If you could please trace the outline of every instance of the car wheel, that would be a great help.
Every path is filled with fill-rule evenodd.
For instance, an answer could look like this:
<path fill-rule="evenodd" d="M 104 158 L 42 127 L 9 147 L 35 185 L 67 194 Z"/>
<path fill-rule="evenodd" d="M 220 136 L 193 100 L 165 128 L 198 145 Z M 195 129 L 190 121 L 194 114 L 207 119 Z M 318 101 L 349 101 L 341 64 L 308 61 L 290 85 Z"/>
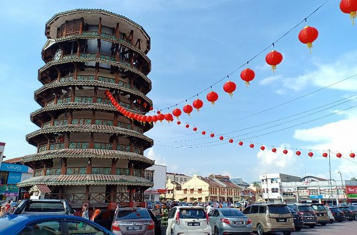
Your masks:
<path fill-rule="evenodd" d="M 214 231 L 213 235 L 219 235 L 219 232 L 217 227 L 214 227 Z"/>
<path fill-rule="evenodd" d="M 294 231 L 301 231 L 301 228 L 299 227 L 294 229 L 296 230 Z"/>
<path fill-rule="evenodd" d="M 325 223 L 321 223 L 322 226 L 325 226 L 327 224 Z"/>
<path fill-rule="evenodd" d="M 329 223 L 334 223 L 334 220 L 330 219 Z"/>
<path fill-rule="evenodd" d="M 291 235 L 291 232 L 289 231 L 287 231 L 282 233 L 285 235 Z"/>
<path fill-rule="evenodd" d="M 264 227 L 260 224 L 258 224 L 257 227 L 257 231 L 258 235 L 264 235 L 265 234 L 263 228 Z"/>
<path fill-rule="evenodd" d="M 316 226 L 314 225 L 309 225 L 310 228 L 314 228 Z"/>

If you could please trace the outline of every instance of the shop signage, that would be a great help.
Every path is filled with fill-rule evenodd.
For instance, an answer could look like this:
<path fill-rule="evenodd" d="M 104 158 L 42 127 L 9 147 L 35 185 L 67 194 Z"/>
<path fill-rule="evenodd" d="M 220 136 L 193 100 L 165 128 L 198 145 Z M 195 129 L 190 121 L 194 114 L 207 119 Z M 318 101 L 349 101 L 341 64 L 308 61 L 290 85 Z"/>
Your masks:
<path fill-rule="evenodd" d="M 2 171 L 15 172 L 28 172 L 28 168 L 27 166 L 14 164 L 2 163 L 1 166 L 0 170 Z"/>
<path fill-rule="evenodd" d="M 21 177 L 22 173 L 16 172 L 9 172 L 8 180 L 7 184 L 16 184 L 20 182 L 21 181 Z"/>
<path fill-rule="evenodd" d="M 357 198 L 357 186 L 346 186 L 346 191 L 348 198 Z"/>
<path fill-rule="evenodd" d="M 18 187 L 15 185 L 1 185 L 0 188 L 0 194 L 13 193 L 17 193 L 18 191 Z"/>
<path fill-rule="evenodd" d="M 322 199 L 323 197 L 323 195 L 310 195 L 309 198 L 312 199 Z"/>

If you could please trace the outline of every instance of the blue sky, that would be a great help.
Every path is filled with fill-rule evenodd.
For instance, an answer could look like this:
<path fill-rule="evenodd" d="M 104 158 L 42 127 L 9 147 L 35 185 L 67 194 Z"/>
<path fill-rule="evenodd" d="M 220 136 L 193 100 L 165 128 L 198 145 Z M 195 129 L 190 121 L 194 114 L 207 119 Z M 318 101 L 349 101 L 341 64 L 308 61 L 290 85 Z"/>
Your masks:
<path fill-rule="evenodd" d="M 342 153 L 344 158 L 338 159 L 332 154 L 332 165 L 333 177 L 338 179 L 340 170 L 345 179 L 357 176 L 357 161 L 348 157 L 351 151 L 357 153 L 357 119 L 356 104 L 357 76 L 334 85 L 330 85 L 357 74 L 357 49 L 356 45 L 357 26 L 353 26 L 349 16 L 340 12 L 338 0 L 331 0 L 317 12 L 275 44 L 274 49 L 282 52 L 284 59 L 274 74 L 265 62 L 265 56 L 273 47 L 257 57 L 246 66 L 254 70 L 256 75 L 248 89 L 239 76 L 241 69 L 233 73 L 229 79 L 238 85 L 232 99 L 222 89 L 225 80 L 212 87 L 220 96 L 214 107 L 205 98 L 210 89 L 197 96 L 206 103 L 199 113 L 193 111 L 191 119 L 184 115 L 180 119 L 183 124 L 190 123 L 190 129 L 175 124 L 159 123 L 146 134 L 155 140 L 154 147 L 146 151 L 145 155 L 156 160 L 157 164 L 165 164 L 170 172 L 205 175 L 212 174 L 227 174 L 233 177 L 242 177 L 248 181 L 258 180 L 259 174 L 279 172 L 303 176 L 307 173 L 328 178 L 328 161 L 321 156 L 323 149 Z M 37 71 L 44 63 L 41 59 L 41 50 L 46 41 L 44 34 L 45 22 L 56 13 L 76 8 L 100 8 L 123 15 L 142 25 L 151 37 L 151 50 L 148 55 L 152 61 L 152 70 L 149 76 L 153 83 L 153 90 L 147 95 L 154 101 L 154 108 L 161 109 L 174 105 L 202 91 L 239 67 L 288 31 L 326 1 L 322 0 L 309 1 L 253 0 L 178 1 L 156 0 L 152 1 L 125 0 L 113 1 L 0 1 L 0 19 L 2 23 L 2 38 L 0 46 L 0 100 L 1 104 L 0 127 L 0 141 L 6 142 L 5 156 L 12 158 L 34 153 L 36 149 L 26 142 L 25 135 L 37 129 L 30 121 L 30 113 L 40 108 L 33 98 L 34 91 L 41 86 L 37 79 Z M 300 43 L 297 37 L 300 30 L 308 25 L 319 29 L 319 37 L 314 43 L 311 55 L 305 44 Z M 203 130 L 219 135 L 225 133 L 225 141 L 204 137 L 199 133 Z M 298 149 L 303 153 L 299 158 L 290 151 L 286 156 L 281 152 L 284 148 L 294 151 Z M 240 139 L 246 139 L 242 147 L 237 144 Z M 261 144 L 266 145 L 266 151 L 258 150 Z M 311 150 L 315 154 L 311 159 L 306 154 Z M 248 147 L 250 141 L 257 146 L 253 149 Z M 235 137 L 233 145 L 228 143 L 230 137 Z M 272 147 L 278 148 L 277 154 L 270 151 Z M 197 133 L 192 131 L 193 125 L 199 129 Z"/>

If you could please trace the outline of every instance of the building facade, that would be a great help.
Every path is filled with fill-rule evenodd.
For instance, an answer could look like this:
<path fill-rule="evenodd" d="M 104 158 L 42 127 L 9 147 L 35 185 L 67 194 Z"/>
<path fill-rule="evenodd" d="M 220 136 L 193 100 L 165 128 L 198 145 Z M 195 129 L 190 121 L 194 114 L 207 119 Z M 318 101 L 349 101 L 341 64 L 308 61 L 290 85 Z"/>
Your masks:
<path fill-rule="evenodd" d="M 188 176 L 184 174 L 176 173 L 172 173 L 168 172 L 166 173 L 166 177 L 167 181 L 169 178 L 171 181 L 172 182 L 176 182 L 180 184 L 182 184 L 186 182 L 190 179 L 191 179 L 191 176 Z"/>
<path fill-rule="evenodd" d="M 347 180 L 343 183 L 345 183 L 345 191 L 348 203 L 357 203 L 357 180 Z"/>
<path fill-rule="evenodd" d="M 166 178 L 167 166 L 161 165 L 154 165 L 148 168 L 147 167 L 147 172 L 151 172 L 151 173 L 153 177 L 153 183 L 154 183 L 153 187 L 148 188 L 144 193 L 145 195 L 145 201 L 160 201 L 160 198 L 165 197 L 166 191 Z"/>
<path fill-rule="evenodd" d="M 50 189 L 49 198 L 67 198 L 75 208 L 80 208 L 84 202 L 99 207 L 115 206 L 116 202 L 131 204 L 144 201 L 144 191 L 153 185 L 152 178 L 147 179 L 145 169 L 155 163 L 143 155 L 146 149 L 153 146 L 153 140 L 143 134 L 152 128 L 154 124 L 146 124 L 127 118 L 116 109 L 104 93 L 108 89 L 121 106 L 134 113 L 144 114 L 150 110 L 153 102 L 146 96 L 151 89 L 151 81 L 147 76 L 151 69 L 151 62 L 147 55 L 150 48 L 150 37 L 141 26 L 126 17 L 103 10 L 89 9 L 77 9 L 56 14 L 46 23 L 45 34 L 48 39 L 42 50 L 42 59 L 46 64 L 38 70 L 38 79 L 42 85 L 33 95 L 40 108 L 31 114 L 31 121 L 40 128 L 26 136 L 27 141 L 37 148 L 37 153 L 22 157 L 23 163 L 34 169 L 34 177 L 17 184 L 26 191 L 34 185 L 46 184 Z"/>

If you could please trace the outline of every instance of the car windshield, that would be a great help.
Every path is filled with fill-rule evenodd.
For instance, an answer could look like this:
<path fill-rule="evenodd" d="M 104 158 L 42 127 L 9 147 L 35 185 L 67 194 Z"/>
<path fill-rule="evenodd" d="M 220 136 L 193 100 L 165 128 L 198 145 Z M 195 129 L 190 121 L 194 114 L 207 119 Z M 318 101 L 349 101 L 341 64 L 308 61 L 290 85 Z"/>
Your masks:
<path fill-rule="evenodd" d="M 313 209 L 309 206 L 299 206 L 298 209 L 299 207 L 299 211 L 306 212 L 313 211 Z"/>
<path fill-rule="evenodd" d="M 34 202 L 27 204 L 25 211 L 30 212 L 65 212 L 64 207 L 62 203 L 41 202 L 37 203 L 37 202 Z"/>
<path fill-rule="evenodd" d="M 140 219 L 150 219 L 150 216 L 147 210 L 145 209 L 140 209 L 136 210 L 135 209 L 131 210 L 120 210 L 117 216 L 116 220 L 123 220 Z"/>
<path fill-rule="evenodd" d="M 206 218 L 206 217 L 205 213 L 203 209 L 187 209 L 181 208 L 179 214 L 179 218 L 185 219 L 190 218 L 195 218 L 199 219 Z"/>
<path fill-rule="evenodd" d="M 243 213 L 241 211 L 237 210 L 221 210 L 221 214 L 222 212 L 223 216 L 228 217 L 230 217 L 243 216 Z"/>
<path fill-rule="evenodd" d="M 317 211 L 325 211 L 325 209 L 323 205 L 312 205 L 312 208 Z"/>
<path fill-rule="evenodd" d="M 288 214 L 290 213 L 289 209 L 285 206 L 278 206 L 270 205 L 268 207 L 269 209 L 269 213 L 274 214 Z"/>

